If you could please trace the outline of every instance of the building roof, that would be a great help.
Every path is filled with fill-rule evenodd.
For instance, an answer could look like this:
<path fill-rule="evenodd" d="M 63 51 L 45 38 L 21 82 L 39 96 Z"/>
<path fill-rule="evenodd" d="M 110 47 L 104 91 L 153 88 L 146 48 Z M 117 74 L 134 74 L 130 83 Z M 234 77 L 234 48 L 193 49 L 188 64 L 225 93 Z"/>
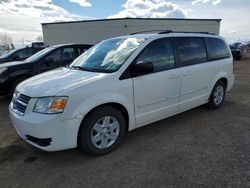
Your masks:
<path fill-rule="evenodd" d="M 109 21 L 124 20 L 172 20 L 189 21 L 214 21 L 221 22 L 222 19 L 203 19 L 187 18 L 117 18 L 113 19 L 103 19 L 89 20 L 73 21 L 54 22 L 50 23 L 40 23 L 43 25 L 60 24 L 74 23 L 95 22 Z"/>

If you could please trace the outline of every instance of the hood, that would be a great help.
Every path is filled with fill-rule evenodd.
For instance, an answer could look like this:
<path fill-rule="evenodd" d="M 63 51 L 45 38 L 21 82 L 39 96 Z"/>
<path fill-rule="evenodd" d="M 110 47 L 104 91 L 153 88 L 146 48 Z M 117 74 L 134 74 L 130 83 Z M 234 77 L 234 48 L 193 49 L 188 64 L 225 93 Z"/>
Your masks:
<path fill-rule="evenodd" d="M 31 97 L 35 97 L 54 96 L 64 91 L 72 88 L 81 85 L 81 86 L 100 79 L 108 75 L 104 73 L 88 72 L 80 70 L 75 70 L 62 67 L 64 68 L 60 68 L 43 73 L 26 80 L 17 86 L 17 91 L 21 92 L 23 94 Z"/>
<path fill-rule="evenodd" d="M 2 63 L 0 61 L 0 68 L 5 67 L 9 67 L 17 65 L 18 65 L 26 63 L 22 61 L 10 61 L 12 62 L 8 62 Z"/>

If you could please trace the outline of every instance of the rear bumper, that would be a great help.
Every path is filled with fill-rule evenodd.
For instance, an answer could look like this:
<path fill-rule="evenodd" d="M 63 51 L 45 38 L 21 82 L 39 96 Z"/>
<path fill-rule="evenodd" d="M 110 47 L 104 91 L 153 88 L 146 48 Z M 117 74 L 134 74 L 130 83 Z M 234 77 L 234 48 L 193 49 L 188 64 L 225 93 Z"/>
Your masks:
<path fill-rule="evenodd" d="M 234 84 L 235 79 L 235 75 L 232 75 L 232 76 L 228 78 L 228 82 L 227 91 L 231 90 Z"/>

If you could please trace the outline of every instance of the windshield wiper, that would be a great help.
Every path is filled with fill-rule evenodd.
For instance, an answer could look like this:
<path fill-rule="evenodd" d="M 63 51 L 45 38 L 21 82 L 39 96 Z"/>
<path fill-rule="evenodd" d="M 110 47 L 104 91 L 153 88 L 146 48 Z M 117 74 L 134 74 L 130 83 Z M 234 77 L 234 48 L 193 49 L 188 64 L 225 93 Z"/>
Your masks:
<path fill-rule="evenodd" d="M 69 66 L 69 68 L 77 69 L 78 70 L 82 70 L 82 67 L 80 66 Z"/>
<path fill-rule="evenodd" d="M 73 66 L 75 65 L 69 67 L 79 70 L 92 72 L 96 72 L 96 71 L 90 68 L 83 67 L 79 66 Z"/>

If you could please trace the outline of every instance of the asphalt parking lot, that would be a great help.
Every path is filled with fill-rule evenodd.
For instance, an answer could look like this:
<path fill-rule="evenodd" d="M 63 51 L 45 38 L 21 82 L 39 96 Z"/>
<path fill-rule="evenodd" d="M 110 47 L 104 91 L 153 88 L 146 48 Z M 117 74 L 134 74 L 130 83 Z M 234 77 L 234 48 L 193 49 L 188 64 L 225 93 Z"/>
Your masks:
<path fill-rule="evenodd" d="M 137 187 L 188 187 L 192 188 L 197 187 L 250 187 L 250 60 L 244 60 L 235 62 L 235 68 L 236 80 L 234 88 L 227 94 L 225 103 L 221 109 L 217 110 L 210 110 L 205 105 L 189 111 L 150 125 L 131 132 L 127 136 L 119 148 L 113 152 L 105 156 L 99 157 L 89 157 L 77 149 L 58 152 L 43 152 L 29 145 L 19 138 L 11 124 L 8 115 L 8 105 L 9 101 L 7 97 L 0 98 L 0 187 L 92 187 Z"/>

